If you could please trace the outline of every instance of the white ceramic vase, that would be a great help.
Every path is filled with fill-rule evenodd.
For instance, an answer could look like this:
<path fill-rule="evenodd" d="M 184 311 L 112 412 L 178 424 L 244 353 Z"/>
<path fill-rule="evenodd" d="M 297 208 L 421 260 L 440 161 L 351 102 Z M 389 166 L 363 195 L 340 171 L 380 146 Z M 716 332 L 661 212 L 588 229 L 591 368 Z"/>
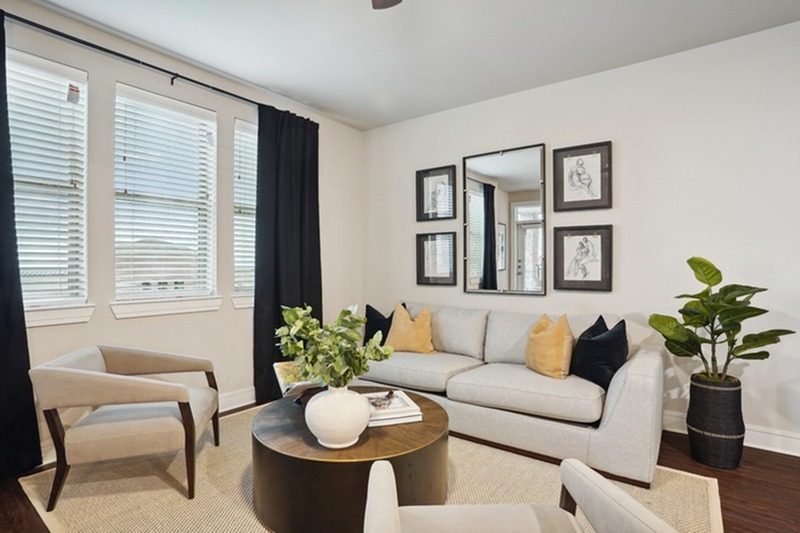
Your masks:
<path fill-rule="evenodd" d="M 307 426 L 322 446 L 335 449 L 348 447 L 356 443 L 369 422 L 370 412 L 368 400 L 363 396 L 353 391 L 348 390 L 346 386 L 340 388 L 329 386 L 327 390 L 313 396 L 305 407 L 305 418 Z"/>

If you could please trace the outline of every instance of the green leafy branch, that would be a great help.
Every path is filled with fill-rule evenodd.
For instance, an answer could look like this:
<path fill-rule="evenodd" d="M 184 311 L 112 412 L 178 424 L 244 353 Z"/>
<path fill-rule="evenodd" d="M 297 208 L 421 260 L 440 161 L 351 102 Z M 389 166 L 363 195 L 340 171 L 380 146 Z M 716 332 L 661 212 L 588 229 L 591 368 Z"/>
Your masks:
<path fill-rule="evenodd" d="M 311 316 L 312 308 L 309 306 L 293 308 L 282 306 L 282 316 L 286 325 L 276 329 L 276 337 L 280 339 L 279 345 L 282 355 L 300 362 L 301 377 L 306 380 L 316 381 L 335 387 L 342 387 L 369 370 L 368 360 L 380 361 L 388 358 L 394 352 L 390 346 L 381 346 L 382 334 L 379 332 L 363 346 L 360 345 L 362 337 L 359 331 L 367 318 L 354 315 L 355 308 L 348 308 L 341 311 L 335 322 L 321 326 L 319 320 Z"/>
<path fill-rule="evenodd" d="M 682 294 L 675 297 L 688 300 L 679 311 L 682 320 L 667 315 L 651 314 L 649 324 L 665 338 L 665 348 L 678 357 L 697 357 L 702 361 L 705 375 L 713 379 L 724 381 L 728 379 L 728 369 L 731 362 L 737 359 L 746 360 L 761 360 L 769 357 L 769 352 L 760 348 L 780 342 L 780 336 L 796 333 L 786 329 L 773 329 L 745 335 L 739 340 L 743 321 L 765 314 L 767 310 L 753 306 L 751 302 L 753 296 L 768 289 L 746 285 L 734 284 L 722 286 L 715 293 L 714 288 L 722 282 L 723 277 L 719 269 L 706 259 L 694 256 L 687 261 L 697 280 L 707 286 L 697 294 Z M 721 352 L 718 358 L 718 348 Z"/>

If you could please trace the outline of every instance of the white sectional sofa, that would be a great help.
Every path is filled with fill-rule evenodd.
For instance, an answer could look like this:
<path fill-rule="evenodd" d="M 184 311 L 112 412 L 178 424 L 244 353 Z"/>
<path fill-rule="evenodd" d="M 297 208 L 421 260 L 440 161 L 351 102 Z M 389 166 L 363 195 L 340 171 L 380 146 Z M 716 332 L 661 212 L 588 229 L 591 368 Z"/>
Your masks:
<path fill-rule="evenodd" d="M 607 391 L 594 383 L 573 375 L 562 380 L 548 377 L 528 369 L 525 363 L 525 350 L 529 331 L 541 315 L 458 308 L 406 302 L 412 319 L 427 305 L 431 310 L 432 341 L 437 354 L 423 354 L 397 351 L 389 360 L 370 363 L 370 371 L 361 378 L 360 383 L 390 385 L 419 392 L 435 400 L 447 410 L 452 432 L 560 460 L 573 457 L 602 472 L 648 486 L 652 479 L 659 451 L 662 425 L 663 358 L 661 346 L 641 345 L 638 339 L 629 339 L 629 359 L 614 375 Z M 567 316 L 575 339 L 597 319 L 597 315 Z M 609 329 L 620 320 L 618 316 L 603 314 Z"/>

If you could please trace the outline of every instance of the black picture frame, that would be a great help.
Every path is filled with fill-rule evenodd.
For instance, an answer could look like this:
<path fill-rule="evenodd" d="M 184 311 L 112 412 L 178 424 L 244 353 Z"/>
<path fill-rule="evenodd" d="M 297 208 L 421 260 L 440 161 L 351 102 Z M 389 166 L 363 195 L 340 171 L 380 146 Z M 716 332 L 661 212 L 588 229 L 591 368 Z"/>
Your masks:
<path fill-rule="evenodd" d="M 591 226 L 554 227 L 554 290 L 612 291 L 612 283 L 613 225 L 594 225 Z"/>
<path fill-rule="evenodd" d="M 557 149 L 553 150 L 553 211 L 562 211 L 612 208 L 612 173 L 611 140 L 596 143 Z"/>
<path fill-rule="evenodd" d="M 456 232 L 440 232 L 436 233 L 416 234 L 417 278 L 417 285 L 456 285 Z"/>
<path fill-rule="evenodd" d="M 452 219 L 456 218 L 455 184 L 456 174 L 456 164 L 422 170 L 417 170 L 416 175 L 416 221 L 422 221 Z"/>

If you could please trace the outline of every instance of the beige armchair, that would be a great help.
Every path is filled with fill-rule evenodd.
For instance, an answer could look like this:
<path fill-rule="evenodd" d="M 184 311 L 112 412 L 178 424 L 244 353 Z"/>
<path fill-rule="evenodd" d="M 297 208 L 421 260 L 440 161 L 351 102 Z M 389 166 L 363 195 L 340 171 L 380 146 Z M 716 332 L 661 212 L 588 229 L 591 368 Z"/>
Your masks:
<path fill-rule="evenodd" d="M 56 472 L 47 508 L 51 512 L 55 507 L 71 465 L 185 449 L 189 500 L 194 497 L 195 459 L 195 444 L 208 422 L 212 421 L 215 446 L 219 445 L 218 393 L 212 362 L 207 359 L 110 346 L 90 346 L 31 369 L 30 374 L 34 389 L 52 437 L 57 457 Z M 204 372 L 209 386 L 194 387 L 140 376 L 144 375 L 195 371 Z M 74 407 L 92 407 L 91 413 L 65 430 L 58 410 Z"/>
<path fill-rule="evenodd" d="M 426 532 L 445 533 L 493 532 L 512 533 L 554 533 L 583 531 L 574 517 L 577 503 L 597 533 L 678 533 L 674 529 L 623 491 L 576 459 L 565 459 L 560 466 L 562 485 L 560 508 L 553 505 L 519 504 L 419 506 L 398 506 L 395 479 L 391 464 L 385 460 L 373 463 L 370 473 L 364 524 L 364 533 L 422 533 Z"/>

